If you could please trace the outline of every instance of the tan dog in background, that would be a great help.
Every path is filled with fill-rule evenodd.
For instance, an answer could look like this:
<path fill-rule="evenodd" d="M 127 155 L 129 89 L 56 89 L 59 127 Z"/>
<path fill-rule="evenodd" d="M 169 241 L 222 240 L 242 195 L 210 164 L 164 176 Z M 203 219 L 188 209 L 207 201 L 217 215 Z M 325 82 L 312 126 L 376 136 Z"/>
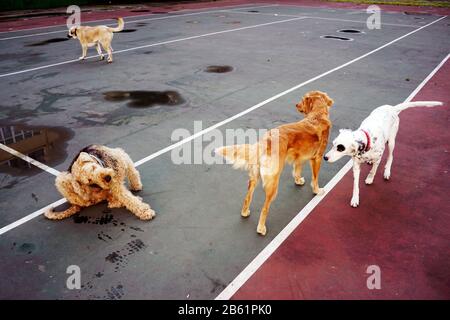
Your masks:
<path fill-rule="evenodd" d="M 113 33 L 122 31 L 124 27 L 124 22 L 123 18 L 118 18 L 118 27 L 114 28 L 102 25 L 103 26 L 80 26 L 78 27 L 74 26 L 70 28 L 68 35 L 69 38 L 78 39 L 82 47 L 82 56 L 78 59 L 83 60 L 86 58 L 87 52 L 88 47 L 96 46 L 98 54 L 100 55 L 101 60 L 104 60 L 104 56 L 102 52 L 101 47 L 108 53 L 108 58 L 107 60 L 109 64 L 113 61 L 111 44 L 113 37 Z"/>
<path fill-rule="evenodd" d="M 331 124 L 329 117 L 329 109 L 334 101 L 325 93 L 318 91 L 311 91 L 305 95 L 296 107 L 299 112 L 307 115 L 301 121 L 280 126 L 267 132 L 258 143 L 227 146 L 216 149 L 216 153 L 221 155 L 232 163 L 234 168 L 247 170 L 249 174 L 248 191 L 241 212 L 242 217 L 247 217 L 251 214 L 249 209 L 254 191 L 260 177 L 261 177 L 266 197 L 260 216 L 257 232 L 262 235 L 266 235 L 266 220 L 271 203 L 276 198 L 280 176 L 286 162 L 293 164 L 293 177 L 297 185 L 303 185 L 305 181 L 301 174 L 303 161 L 310 160 L 312 179 L 311 186 L 315 194 L 322 194 L 323 190 L 319 188 L 318 179 L 321 162 L 328 141 Z"/>

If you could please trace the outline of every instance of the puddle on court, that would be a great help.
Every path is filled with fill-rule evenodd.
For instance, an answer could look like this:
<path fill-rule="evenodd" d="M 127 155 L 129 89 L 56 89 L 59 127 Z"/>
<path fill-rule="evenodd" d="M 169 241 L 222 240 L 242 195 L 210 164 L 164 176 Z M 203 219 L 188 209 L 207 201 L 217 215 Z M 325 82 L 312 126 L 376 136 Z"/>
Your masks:
<path fill-rule="evenodd" d="M 46 45 L 54 43 L 62 42 L 70 40 L 70 39 L 66 37 L 67 38 L 53 38 L 42 41 L 32 43 L 28 44 L 26 44 L 27 47 L 40 46 Z"/>
<path fill-rule="evenodd" d="M 111 102 L 121 102 L 128 101 L 128 106 L 136 108 L 151 107 L 159 105 L 163 105 L 172 106 L 179 105 L 185 102 L 184 98 L 176 91 L 147 91 L 109 91 L 103 93 L 104 99 Z"/>
<path fill-rule="evenodd" d="M 257 10 L 248 10 L 247 12 L 255 13 L 259 13 L 259 11 Z"/>
<path fill-rule="evenodd" d="M 146 9 L 133 9 L 135 10 L 130 10 L 130 12 L 152 12 L 150 10 Z"/>
<path fill-rule="evenodd" d="M 321 36 L 320 38 L 325 39 L 330 39 L 344 41 L 350 41 L 354 40 L 350 38 L 335 36 L 329 35 L 323 35 L 325 36 Z"/>
<path fill-rule="evenodd" d="M 359 34 L 365 33 L 363 31 L 356 29 L 340 29 L 342 30 L 338 30 L 337 32 L 344 33 Z"/>
<path fill-rule="evenodd" d="M 137 29 L 125 29 L 119 32 L 125 33 L 129 33 L 137 31 Z"/>
<path fill-rule="evenodd" d="M 214 65 L 206 67 L 205 72 L 212 73 L 224 73 L 231 72 L 233 69 L 233 67 L 226 65 Z"/>
<path fill-rule="evenodd" d="M 32 126 L 15 124 L 11 125 L 6 125 L 0 124 L 0 143 L 1 143 L 17 151 L 49 166 L 53 166 L 62 162 L 67 158 L 66 147 L 66 142 L 74 136 L 71 130 L 61 127 Z M 43 171 L 5 151 L 0 150 L 0 177 L 4 174 L 12 176 L 30 176 Z M 3 184 L 4 179 L 0 184 L 0 188 L 9 188 L 8 183 Z"/>
<path fill-rule="evenodd" d="M 139 27 L 143 27 L 148 25 L 149 24 L 144 22 L 143 22 L 136 23 L 136 26 Z"/>

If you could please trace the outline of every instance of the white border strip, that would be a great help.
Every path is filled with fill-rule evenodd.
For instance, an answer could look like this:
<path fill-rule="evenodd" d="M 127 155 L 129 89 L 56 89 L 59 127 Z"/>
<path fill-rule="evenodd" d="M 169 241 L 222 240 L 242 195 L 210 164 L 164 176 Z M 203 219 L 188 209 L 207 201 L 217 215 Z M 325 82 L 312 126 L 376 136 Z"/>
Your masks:
<path fill-rule="evenodd" d="M 114 51 L 114 55 L 125 52 L 127 52 L 156 46 L 169 44 L 206 37 L 221 34 L 233 32 L 265 26 L 283 23 L 306 19 L 303 17 L 298 17 L 284 20 L 280 20 L 271 22 L 254 25 L 232 29 L 230 29 L 214 32 L 193 36 L 171 40 L 149 44 L 131 48 L 119 50 Z M 23 70 L 8 73 L 4 74 L 0 74 L 0 78 L 2 78 L 15 75 L 48 68 L 61 65 L 72 63 L 78 61 L 78 59 L 70 60 L 52 64 L 42 66 Z M 99 56 L 100 55 L 95 55 L 86 57 L 86 59 L 91 59 Z"/>
<path fill-rule="evenodd" d="M 220 7 L 222 6 L 215 7 L 195 9 L 185 9 L 167 12 L 167 14 L 175 14 L 180 12 L 191 11 L 196 11 L 194 13 L 205 13 L 219 11 L 218 9 L 224 8 L 225 9 L 229 8 L 230 9 L 244 9 L 263 8 L 267 7 L 280 6 L 275 4 L 269 5 L 247 4 L 243 5 L 236 5 L 226 6 Z M 65 27 L 67 24 L 61 24 L 57 25 L 51 25 L 42 27 L 38 27 L 26 29 L 5 31 L 0 31 L 0 34 L 10 33 L 14 33 L 30 31 L 34 30 L 54 28 L 61 27 Z M 151 16 L 158 16 L 161 14 L 149 13 L 150 14 L 135 15 L 125 16 L 124 19 L 131 18 L 135 18 Z M 86 21 L 86 23 L 92 23 L 96 22 L 116 20 L 115 18 L 105 18 L 107 19 L 93 20 Z M 158 18 L 160 19 L 165 18 L 169 18 L 177 16 L 184 16 L 185 14 L 180 15 L 166 16 Z M 243 7 L 241 6 L 252 5 L 251 7 Z M 208 10 L 213 9 L 215 10 Z"/>
<path fill-rule="evenodd" d="M 48 166 L 40 162 L 9 147 L 1 143 L 0 144 L 0 149 L 1 149 L 35 166 L 55 176 L 59 175 L 59 171 Z"/>
<path fill-rule="evenodd" d="M 245 283 L 280 246 L 311 212 L 337 184 L 352 167 L 352 160 L 349 160 L 331 180 L 327 184 L 324 188 L 325 194 L 322 196 L 315 196 L 291 221 L 254 259 L 250 263 L 214 300 L 229 300 Z M 449 53 L 420 84 L 406 99 L 404 102 L 410 102 L 415 96 L 446 62 L 449 59 L 450 55 Z"/>
<path fill-rule="evenodd" d="M 196 12 L 183 14 L 179 14 L 168 16 L 162 16 L 152 18 L 148 18 L 136 20 L 130 20 L 132 21 L 125 20 L 125 24 L 140 23 L 140 22 L 160 20 L 175 18 L 188 16 L 204 14 L 209 13 L 232 12 L 235 12 L 230 9 L 229 11 L 223 10 L 216 10 Z M 67 32 L 67 28 L 63 30 L 58 30 L 46 32 L 30 34 L 14 36 L 4 38 L 0 38 L 0 42 L 1 41 L 24 38 L 37 36 L 58 33 Z M 269 6 L 264 6 L 237 8 L 235 9 L 242 9 L 240 10 L 247 9 L 271 7 L 276 6 L 277 5 L 267 5 Z M 112 26 L 116 25 L 116 22 L 112 23 L 106 24 L 106 26 Z M 143 17 L 141 16 L 129 16 L 124 18 L 124 19 L 132 17 Z M 104 19 L 108 21 L 110 20 L 114 20 L 114 18 L 109 19 Z M 89 21 L 86 23 L 97 22 L 95 21 Z M 105 21 L 103 20 L 96 20 L 99 21 Z"/>
<path fill-rule="evenodd" d="M 276 95 L 241 112 L 193 135 L 154 153 L 136 162 L 134 166 L 139 166 L 177 147 L 221 126 L 250 112 L 261 107 L 266 104 L 279 98 L 280 97 L 285 95 L 331 73 L 341 69 L 374 53 L 418 31 L 441 20 L 447 16 L 444 16 L 424 26 L 394 40 L 357 58 L 354 59 L 342 65 L 323 73 L 311 79 L 297 85 Z M 45 208 L 37 211 L 19 220 L 24 222 L 17 224 L 17 221 L 13 223 L 14 227 L 12 228 L 8 225 L 0 229 L 0 235 L 36 217 L 45 212 L 45 210 L 48 206 Z M 66 202 L 62 198 L 61 201 Z M 32 217 L 29 219 L 26 217 Z"/>

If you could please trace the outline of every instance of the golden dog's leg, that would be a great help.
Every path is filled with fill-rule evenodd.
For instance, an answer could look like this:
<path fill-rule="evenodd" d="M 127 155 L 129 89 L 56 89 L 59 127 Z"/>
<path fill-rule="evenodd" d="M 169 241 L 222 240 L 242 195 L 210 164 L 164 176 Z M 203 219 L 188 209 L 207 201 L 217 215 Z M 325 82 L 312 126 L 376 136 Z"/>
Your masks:
<path fill-rule="evenodd" d="M 276 197 L 278 188 L 280 173 L 275 174 L 277 175 L 271 176 L 267 176 L 263 177 L 263 181 L 265 193 L 265 200 L 260 216 L 257 228 L 257 232 L 262 235 L 266 235 L 266 221 L 269 211 L 271 203 Z"/>
<path fill-rule="evenodd" d="M 149 205 L 145 203 L 139 198 L 135 196 L 123 185 L 119 185 L 111 189 L 112 195 L 118 202 L 122 203 L 125 207 L 142 220 L 150 220 L 155 216 L 155 212 L 151 209 Z"/>
<path fill-rule="evenodd" d="M 97 51 L 100 57 L 100 60 L 104 60 L 104 56 L 102 52 L 100 43 L 97 43 Z"/>
<path fill-rule="evenodd" d="M 304 177 L 302 177 L 302 162 L 300 161 L 295 161 L 293 165 L 293 172 L 292 172 L 294 179 L 296 185 L 304 185 L 305 181 Z"/>
<path fill-rule="evenodd" d="M 61 212 L 54 212 L 52 208 L 47 210 L 44 215 L 45 215 L 46 218 L 53 220 L 59 220 L 67 218 L 77 213 L 81 210 L 81 207 L 76 205 L 71 205 L 71 207 Z"/>
<path fill-rule="evenodd" d="M 310 161 L 312 176 L 312 180 L 311 184 L 313 191 L 313 193 L 320 195 L 324 192 L 322 188 L 319 188 L 319 185 L 318 180 L 321 163 L 321 157 L 313 159 L 310 160 Z"/>
<path fill-rule="evenodd" d="M 241 212 L 241 216 L 243 217 L 247 217 L 251 214 L 249 208 L 252 200 L 253 194 L 258 182 L 259 178 L 259 168 L 255 168 L 250 170 L 249 173 L 248 189 L 243 205 Z"/>

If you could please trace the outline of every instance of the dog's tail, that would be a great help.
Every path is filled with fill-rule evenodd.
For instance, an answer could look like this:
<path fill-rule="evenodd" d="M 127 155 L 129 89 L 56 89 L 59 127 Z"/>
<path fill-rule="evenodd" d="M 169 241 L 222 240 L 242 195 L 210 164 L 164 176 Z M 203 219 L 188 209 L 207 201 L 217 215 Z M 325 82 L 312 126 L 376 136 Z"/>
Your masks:
<path fill-rule="evenodd" d="M 393 107 L 396 112 L 399 113 L 404 110 L 413 107 L 432 107 L 439 106 L 443 105 L 443 103 L 438 101 L 416 101 L 414 102 L 407 102 L 399 104 Z"/>
<path fill-rule="evenodd" d="M 226 146 L 214 149 L 215 154 L 221 155 L 231 163 L 233 164 L 233 168 L 237 169 L 241 169 L 248 170 L 250 165 L 256 165 L 259 163 L 258 150 L 258 143 L 254 144 L 246 144 Z"/>
<path fill-rule="evenodd" d="M 54 208 L 49 208 L 44 214 L 46 218 L 53 220 L 59 220 L 67 218 L 77 213 L 81 210 L 81 207 L 80 207 L 76 205 L 71 205 L 69 208 L 63 211 L 59 212 L 54 211 Z"/>
<path fill-rule="evenodd" d="M 123 18 L 119 17 L 118 20 L 118 26 L 115 28 L 113 28 L 109 27 L 108 29 L 113 32 L 119 32 L 123 30 L 124 28 L 124 22 Z"/>

